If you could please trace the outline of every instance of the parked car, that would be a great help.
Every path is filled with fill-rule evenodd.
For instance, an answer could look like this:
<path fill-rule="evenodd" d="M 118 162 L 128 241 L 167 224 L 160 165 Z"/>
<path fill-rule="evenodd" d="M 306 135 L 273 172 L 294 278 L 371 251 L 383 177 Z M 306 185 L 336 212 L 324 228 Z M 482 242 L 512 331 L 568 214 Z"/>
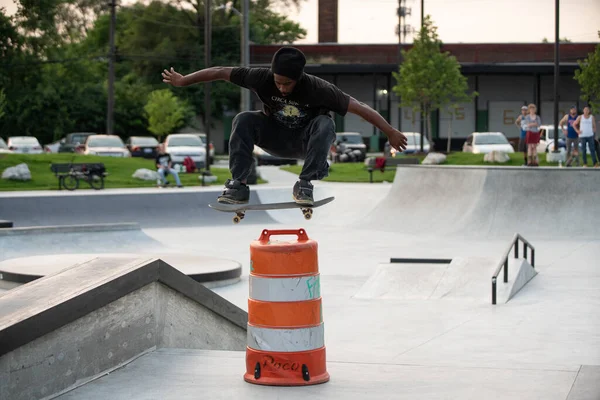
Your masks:
<path fill-rule="evenodd" d="M 66 135 L 64 138 L 60 140 L 60 145 L 58 151 L 60 153 L 70 153 L 81 152 L 83 145 L 86 141 L 87 137 L 92 135 L 96 135 L 96 133 L 90 132 L 74 132 Z"/>
<path fill-rule="evenodd" d="M 214 164 L 214 156 L 215 154 L 214 145 L 212 142 L 208 144 L 209 156 L 209 160 L 210 164 Z M 202 141 L 206 148 L 207 142 L 207 137 L 205 133 L 198 133 L 192 132 L 191 134 L 197 135 Z"/>
<path fill-rule="evenodd" d="M 40 143 L 37 138 L 30 136 L 15 136 L 9 137 L 7 143 L 9 150 L 15 153 L 26 154 L 42 154 L 43 152 L 42 147 Z"/>
<path fill-rule="evenodd" d="M 491 151 L 496 151 L 508 153 L 514 153 L 514 149 L 506 137 L 502 132 L 475 132 L 469 135 L 463 145 L 463 152 L 468 152 L 476 154 L 485 154 L 493 152 Z"/>
<path fill-rule="evenodd" d="M 171 134 L 166 137 L 163 144 L 165 152 L 170 154 L 173 164 L 183 164 L 185 158 L 189 156 L 194 161 L 196 168 L 201 169 L 205 168 L 206 164 L 206 147 L 200 138 L 195 134 L 183 134 Z"/>
<path fill-rule="evenodd" d="M 554 150 L 554 125 L 542 125 L 540 128 L 541 137 L 540 135 L 540 141 L 537 147 L 538 153 L 546 152 Z M 561 127 L 559 127 L 558 134 L 558 149 L 566 148 L 566 144 L 565 137 Z"/>
<path fill-rule="evenodd" d="M 358 150 L 361 154 L 358 158 L 362 161 L 366 158 L 367 148 L 366 144 L 364 143 L 363 138 L 361 134 L 356 132 L 337 132 L 336 135 L 336 140 L 335 142 L 338 152 L 343 154 L 345 152 L 349 150 L 354 152 L 354 150 Z"/>
<path fill-rule="evenodd" d="M 1 138 L 0 139 L 0 154 L 5 153 L 13 153 L 13 151 L 11 151 L 5 141 Z"/>
<path fill-rule="evenodd" d="M 421 150 L 421 134 L 416 132 L 401 132 L 406 136 L 407 140 L 407 144 L 406 149 L 399 154 L 408 154 L 419 153 Z M 389 141 L 387 141 L 384 147 L 384 157 L 393 157 L 398 153 L 395 149 L 391 148 Z M 427 137 L 423 137 L 423 153 L 429 153 L 431 148 L 430 142 L 428 141 Z"/>
<path fill-rule="evenodd" d="M 88 136 L 82 149 L 82 154 L 87 155 L 109 156 L 116 157 L 130 157 L 131 155 L 121 138 L 116 135 L 111 135 L 99 134 L 97 135 L 92 135 Z"/>
<path fill-rule="evenodd" d="M 43 148 L 45 153 L 58 153 L 58 151 L 60 147 L 60 140 L 44 145 Z"/>
<path fill-rule="evenodd" d="M 255 145 L 253 149 L 253 156 L 258 166 L 263 165 L 296 165 L 299 161 L 296 159 L 284 158 L 272 155 L 260 147 Z"/>
<path fill-rule="evenodd" d="M 160 145 L 158 141 L 155 137 L 151 136 L 132 136 L 127 139 L 125 143 L 126 147 L 130 152 L 132 157 L 155 158 L 158 152 L 158 149 Z"/>

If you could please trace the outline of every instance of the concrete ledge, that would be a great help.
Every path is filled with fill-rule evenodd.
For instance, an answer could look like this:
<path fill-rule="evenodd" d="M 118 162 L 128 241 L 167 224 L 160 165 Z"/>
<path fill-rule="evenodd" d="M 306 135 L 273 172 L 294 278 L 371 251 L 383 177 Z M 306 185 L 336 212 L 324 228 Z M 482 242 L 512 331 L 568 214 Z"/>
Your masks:
<path fill-rule="evenodd" d="M 0 228 L 11 228 L 13 227 L 13 223 L 12 221 L 4 220 L 0 220 Z"/>
<path fill-rule="evenodd" d="M 88 224 L 76 225 L 54 226 L 44 226 L 24 227 L 20 227 L 2 230 L 0 230 L 0 237 L 7 236 L 11 236 L 35 234 L 56 233 L 69 233 L 92 232 L 104 232 L 130 230 L 140 230 L 139 224 L 135 223 L 109 223 L 107 224 Z"/>
<path fill-rule="evenodd" d="M 50 397 L 75 388 L 106 374 L 157 348 L 172 347 L 193 349 L 243 351 L 246 347 L 247 313 L 159 259 L 99 257 L 89 261 L 14 289 L 0 298 L 0 399 L 15 400 Z"/>
<path fill-rule="evenodd" d="M 245 331 L 247 322 L 247 313 L 187 276 L 159 259 L 151 258 L 125 259 L 121 258 L 99 257 L 82 264 L 77 264 L 64 270 L 11 290 L 0 297 L 0 356 L 20 347 L 119 299 L 124 296 L 153 282 L 159 282 L 184 295 L 219 315 Z"/>

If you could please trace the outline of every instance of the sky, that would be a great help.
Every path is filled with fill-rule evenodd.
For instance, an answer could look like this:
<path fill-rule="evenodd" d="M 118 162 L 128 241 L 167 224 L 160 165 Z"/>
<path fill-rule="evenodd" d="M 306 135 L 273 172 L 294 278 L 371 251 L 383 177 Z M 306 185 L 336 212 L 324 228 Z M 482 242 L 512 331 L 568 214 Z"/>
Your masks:
<path fill-rule="evenodd" d="M 541 42 L 545 36 L 550 41 L 554 41 L 554 0 L 425 0 L 425 14 L 430 14 L 441 40 L 446 43 L 472 43 Z M 398 39 L 395 33 L 395 27 L 398 22 L 397 14 L 398 0 L 338 0 L 338 43 L 397 43 Z M 600 0 L 560 0 L 560 38 L 566 37 L 573 42 L 600 42 L 597 32 L 600 28 Z M 307 37 L 297 43 L 318 43 L 318 0 L 302 0 L 299 11 L 295 6 L 285 9 L 278 9 L 307 30 Z M 420 0 L 406 0 L 406 6 L 412 9 L 411 15 L 407 17 L 406 23 L 418 29 L 421 17 Z M 0 0 L 0 7 L 5 7 L 9 13 L 13 13 L 16 9 L 14 0 Z M 124 4 L 136 2 L 132 0 L 121 0 Z M 407 36 L 407 42 L 411 42 L 413 38 Z"/>

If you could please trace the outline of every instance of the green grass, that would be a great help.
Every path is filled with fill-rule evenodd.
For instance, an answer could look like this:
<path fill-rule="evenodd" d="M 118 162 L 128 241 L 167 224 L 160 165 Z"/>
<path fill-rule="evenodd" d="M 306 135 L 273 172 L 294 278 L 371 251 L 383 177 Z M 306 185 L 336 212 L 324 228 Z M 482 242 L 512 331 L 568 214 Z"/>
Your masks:
<path fill-rule="evenodd" d="M 156 186 L 156 181 L 145 181 L 131 177 L 137 169 L 144 168 L 155 170 L 154 160 L 135 157 L 129 158 L 121 158 L 67 154 L 48 154 L 32 155 L 10 154 L 0 154 L 0 172 L 7 168 L 23 163 L 27 164 L 32 176 L 32 180 L 23 182 L 12 180 L 0 179 L 0 191 L 33 190 L 58 190 L 58 180 L 50 169 L 50 163 L 66 163 L 70 162 L 79 163 L 104 163 L 108 175 L 105 180 L 105 188 L 127 188 L 152 187 Z M 228 168 L 221 168 L 211 167 L 211 173 L 217 177 L 216 183 L 212 181 L 211 185 L 222 185 L 231 176 Z M 181 181 L 184 186 L 201 186 L 202 182 L 198 178 L 200 173 L 179 173 Z M 79 190 L 92 190 L 86 182 L 80 181 Z M 171 177 L 167 178 L 173 185 L 174 181 Z M 260 178 L 257 183 L 265 183 Z"/>
<path fill-rule="evenodd" d="M 323 181 L 340 182 L 369 182 L 369 173 L 365 169 L 364 163 L 339 163 L 333 164 L 330 168 L 330 175 Z M 459 152 L 454 152 L 447 155 L 446 162 L 441 165 L 468 165 L 505 166 L 522 166 L 524 162 L 522 153 L 513 153 L 509 154 L 510 160 L 505 163 L 488 163 L 484 162 L 484 155 Z M 382 172 L 378 171 L 373 171 L 373 182 L 393 181 L 395 174 L 395 170 Z M 546 154 L 538 154 L 539 166 L 557 166 L 557 163 L 546 163 Z M 283 166 L 281 169 L 296 174 L 300 173 L 302 166 Z M 426 155 L 416 155 L 414 156 L 406 156 L 407 158 L 412 157 L 418 158 L 421 163 Z"/>

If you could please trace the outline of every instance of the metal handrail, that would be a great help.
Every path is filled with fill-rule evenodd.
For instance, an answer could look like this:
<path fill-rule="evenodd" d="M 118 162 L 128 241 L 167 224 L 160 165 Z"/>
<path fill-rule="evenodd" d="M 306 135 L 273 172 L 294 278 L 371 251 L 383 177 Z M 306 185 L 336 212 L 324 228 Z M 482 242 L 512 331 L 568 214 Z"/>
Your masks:
<path fill-rule="evenodd" d="M 492 304 L 496 305 L 496 298 L 497 278 L 503 268 L 504 270 L 503 279 L 504 283 L 508 283 L 508 256 L 514 245 L 514 258 L 519 258 L 519 239 L 523 244 L 523 252 L 525 260 L 527 260 L 527 250 L 529 247 L 531 256 L 530 265 L 535 269 L 535 248 L 524 238 L 516 232 L 511 242 L 504 254 L 492 278 Z"/>

